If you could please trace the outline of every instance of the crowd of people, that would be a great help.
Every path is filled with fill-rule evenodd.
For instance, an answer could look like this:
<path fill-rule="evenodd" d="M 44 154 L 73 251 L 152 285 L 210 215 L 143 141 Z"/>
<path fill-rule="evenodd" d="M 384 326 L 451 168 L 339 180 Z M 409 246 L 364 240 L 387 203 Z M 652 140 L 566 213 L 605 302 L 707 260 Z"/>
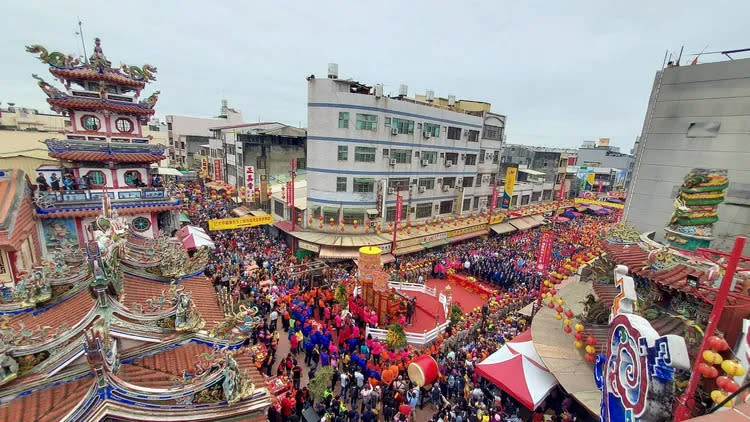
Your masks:
<path fill-rule="evenodd" d="M 349 287 L 348 295 L 356 279 L 356 266 L 351 262 L 329 264 L 319 275 L 290 269 L 304 268 L 306 261 L 299 261 L 280 237 L 274 237 L 267 228 L 251 228 L 210 232 L 216 247 L 211 254 L 205 273 L 218 289 L 225 289 L 239 302 L 257 310 L 258 322 L 252 326 L 247 339 L 248 346 L 262 344 L 266 351 L 265 358 L 255 364 L 265 375 L 286 377 L 290 386 L 276 406 L 269 408 L 268 419 L 274 422 L 304 420 L 301 413 L 310 408 L 325 422 L 433 420 L 445 422 L 517 420 L 533 417 L 510 397 L 478 376 L 475 365 L 524 330 L 528 322 L 524 317 L 499 307 L 465 312 L 461 319 L 452 322 L 435 343 L 417 347 L 410 345 L 396 349 L 367 335 L 368 320 L 348 311 L 346 301 L 337 300 L 335 289 L 341 285 Z M 533 269 L 540 231 L 532 230 L 509 236 L 472 240 L 399 258 L 385 269 L 395 277 L 422 284 L 431 277 L 445 276 L 446 269 L 469 273 L 498 291 L 498 297 L 506 294 L 517 305 L 530 303 L 536 298 L 542 277 Z M 552 255 L 553 265 L 592 245 L 609 220 L 587 217 L 553 228 L 558 238 Z M 186 206 L 192 224 L 206 228 L 209 219 L 230 217 L 235 202 L 220 197 L 212 198 L 197 186 L 185 187 Z M 432 385 L 418 386 L 409 379 L 406 368 L 413 359 L 424 354 L 433 355 L 439 366 L 441 376 Z M 553 394 L 541 408 L 553 413 L 555 420 L 575 420 L 575 413 L 562 396 Z M 324 368 L 326 379 L 322 397 L 311 384 L 320 382 Z"/>

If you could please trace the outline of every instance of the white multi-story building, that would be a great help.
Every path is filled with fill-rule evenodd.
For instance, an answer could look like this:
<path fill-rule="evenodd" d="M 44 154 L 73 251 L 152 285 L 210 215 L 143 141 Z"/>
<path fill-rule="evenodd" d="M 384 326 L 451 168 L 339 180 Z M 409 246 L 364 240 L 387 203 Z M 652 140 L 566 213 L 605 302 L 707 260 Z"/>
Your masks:
<path fill-rule="evenodd" d="M 385 95 L 381 84 L 372 87 L 356 82 L 338 79 L 335 65 L 326 79 L 309 78 L 308 88 L 307 201 L 308 215 L 316 219 L 322 215 L 325 221 L 379 221 L 384 225 L 395 219 L 396 192 L 400 189 L 403 200 L 402 221 L 418 221 L 443 216 L 481 211 L 487 208 L 493 184 L 500 181 L 499 173 L 506 117 L 490 112 L 490 104 L 486 103 L 435 97 L 432 91 L 415 98 L 407 98 L 406 86 L 400 86 L 398 97 Z"/>

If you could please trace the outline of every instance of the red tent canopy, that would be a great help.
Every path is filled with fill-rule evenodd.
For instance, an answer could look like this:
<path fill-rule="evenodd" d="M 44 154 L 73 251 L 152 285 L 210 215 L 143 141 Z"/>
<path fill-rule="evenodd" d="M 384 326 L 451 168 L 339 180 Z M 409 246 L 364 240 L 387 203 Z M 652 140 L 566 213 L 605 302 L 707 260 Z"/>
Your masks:
<path fill-rule="evenodd" d="M 533 346 L 530 330 L 527 330 L 505 345 L 477 365 L 477 372 L 482 376 L 513 397 L 530 410 L 536 409 L 558 383 L 554 377 L 545 366 Z"/>

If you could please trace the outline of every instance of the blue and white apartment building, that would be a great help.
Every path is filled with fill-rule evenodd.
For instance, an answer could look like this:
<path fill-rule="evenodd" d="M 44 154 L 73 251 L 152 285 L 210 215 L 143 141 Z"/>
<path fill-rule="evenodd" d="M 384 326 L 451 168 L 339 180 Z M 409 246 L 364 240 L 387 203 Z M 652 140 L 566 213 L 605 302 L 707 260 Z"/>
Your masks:
<path fill-rule="evenodd" d="M 333 66 L 327 79 L 308 77 L 307 214 L 317 221 L 324 216 L 323 231 L 328 231 L 330 218 L 350 224 L 355 220 L 379 222 L 385 227 L 395 218 L 396 191 L 400 189 L 403 200 L 402 221 L 416 222 L 441 217 L 477 212 L 488 209 L 493 184 L 501 182 L 500 167 L 506 119 L 504 115 L 491 113 L 489 103 L 435 97 L 432 91 L 408 99 L 406 86 L 400 86 L 398 96 L 384 95 L 382 85 L 369 86 L 350 80 L 338 79 L 337 66 Z M 312 224 L 312 229 L 319 229 L 319 224 Z"/>

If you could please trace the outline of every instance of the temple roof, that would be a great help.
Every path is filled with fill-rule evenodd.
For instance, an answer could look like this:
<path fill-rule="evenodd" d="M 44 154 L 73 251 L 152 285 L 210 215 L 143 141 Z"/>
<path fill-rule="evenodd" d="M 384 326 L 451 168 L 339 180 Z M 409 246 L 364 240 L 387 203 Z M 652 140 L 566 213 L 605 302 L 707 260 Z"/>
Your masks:
<path fill-rule="evenodd" d="M 17 315 L 10 320 L 9 326 L 20 326 L 21 324 L 27 329 L 35 329 L 38 327 L 50 327 L 55 328 L 63 326 L 72 327 L 86 316 L 94 305 L 94 300 L 88 290 L 84 289 L 63 301 L 47 307 Z M 55 330 L 51 330 L 48 335 L 53 335 Z"/>
<path fill-rule="evenodd" d="M 47 101 L 53 108 L 58 110 L 67 109 L 71 109 L 87 111 L 93 111 L 106 110 L 119 113 L 125 113 L 149 116 L 155 113 L 152 105 L 141 103 L 132 103 L 128 102 L 94 98 L 77 97 L 64 95 L 53 98 L 48 98 Z"/>
<path fill-rule="evenodd" d="M 165 158 L 165 146 L 161 144 L 108 142 L 89 141 L 73 139 L 53 139 L 43 140 L 47 146 L 50 157 L 74 161 L 105 162 L 111 161 L 133 163 L 146 163 L 157 162 Z"/>
<path fill-rule="evenodd" d="M 87 80 L 104 81 L 121 85 L 130 86 L 136 88 L 145 88 L 146 82 L 142 80 L 136 80 L 126 75 L 121 74 L 118 70 L 112 70 L 100 72 L 96 70 L 85 67 L 79 67 L 70 69 L 50 67 L 50 73 L 60 78 L 75 80 Z"/>
<path fill-rule="evenodd" d="M 0 420 L 4 421 L 25 422 L 57 422 L 75 408 L 93 385 L 94 379 L 90 374 L 72 381 L 51 385 L 30 394 L 26 394 L 11 401 L 5 406 L 0 407 Z"/>
<path fill-rule="evenodd" d="M 155 155 L 147 153 L 118 153 L 96 152 L 74 151 L 68 151 L 64 152 L 49 152 L 50 157 L 73 161 L 103 162 L 108 161 L 134 163 L 149 163 L 158 162 L 164 159 L 165 155 Z"/>

